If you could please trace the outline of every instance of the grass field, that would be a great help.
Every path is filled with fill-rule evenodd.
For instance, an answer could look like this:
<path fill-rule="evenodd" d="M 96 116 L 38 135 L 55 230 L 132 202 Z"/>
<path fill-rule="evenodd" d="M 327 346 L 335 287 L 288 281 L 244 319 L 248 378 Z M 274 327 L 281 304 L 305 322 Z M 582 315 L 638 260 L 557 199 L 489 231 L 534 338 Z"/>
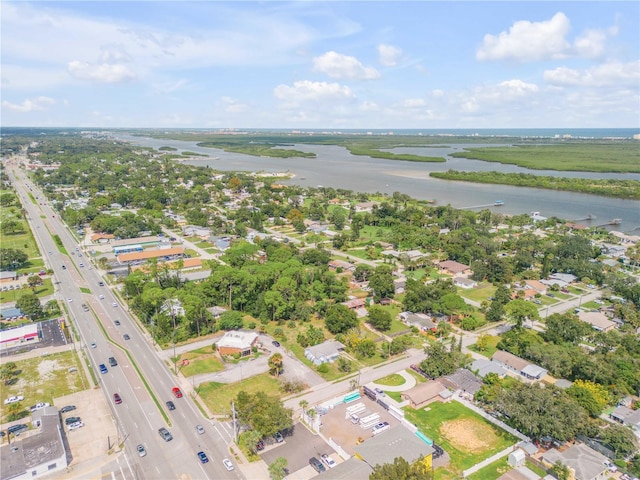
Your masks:
<path fill-rule="evenodd" d="M 477 302 L 481 302 L 488 299 L 488 297 L 492 297 L 495 293 L 496 287 L 486 282 L 481 282 L 476 288 L 468 289 L 458 288 L 458 294 L 463 297 Z"/>
<path fill-rule="evenodd" d="M 23 395 L 25 399 L 21 403 L 24 408 L 39 402 L 47 402 L 53 404 L 53 398 L 84 390 L 89 385 L 85 377 L 79 360 L 74 352 L 62 352 L 42 357 L 37 357 L 15 362 L 20 373 L 17 377 L 17 381 L 11 385 L 3 385 L 2 390 L 3 399 L 10 396 Z M 7 406 L 0 404 L 0 410 L 3 422 L 7 413 Z M 69 368 L 75 368 L 78 370 L 70 374 Z"/>
<path fill-rule="evenodd" d="M 44 279 L 43 284 L 35 288 L 35 292 L 30 288 L 25 288 L 17 289 L 10 291 L 4 291 L 0 292 L 0 303 L 10 302 L 14 302 L 19 299 L 23 295 L 29 293 L 35 293 L 37 297 L 51 296 L 54 292 L 53 285 L 50 279 Z"/>
<path fill-rule="evenodd" d="M 404 377 L 398 374 L 393 374 L 386 376 L 376 380 L 373 382 L 380 385 L 391 386 L 399 386 L 407 382 Z"/>
<path fill-rule="evenodd" d="M 214 352 L 212 347 L 206 347 L 196 350 L 190 351 L 179 356 L 178 363 L 180 372 L 186 377 L 205 373 L 224 371 L 224 365 L 215 352 Z M 182 365 L 185 360 L 189 363 Z"/>
<path fill-rule="evenodd" d="M 458 402 L 453 401 L 448 403 L 434 402 L 424 409 L 417 410 L 410 408 L 405 409 L 406 418 L 417 426 L 424 434 L 432 439 L 449 454 L 451 461 L 447 467 L 442 467 L 436 470 L 436 479 L 460 478 L 462 471 L 515 443 L 518 439 L 488 422 L 482 417 Z"/>
<path fill-rule="evenodd" d="M 487 357 L 490 359 L 497 350 L 497 345 L 500 341 L 500 337 L 488 335 L 488 339 L 487 346 L 486 350 L 482 351 L 478 349 L 476 344 L 470 345 L 469 348 L 471 350 Z"/>
<path fill-rule="evenodd" d="M 462 152 L 453 153 L 452 156 L 501 163 L 518 165 L 527 168 L 534 169 L 568 171 L 578 171 L 636 173 L 640 173 L 640 152 L 634 143 L 613 143 L 609 142 L 595 143 L 582 142 L 578 144 L 548 145 L 532 145 L 509 147 L 487 147 L 466 149 Z"/>
<path fill-rule="evenodd" d="M 481 469 L 475 473 L 468 476 L 467 478 L 471 480 L 495 480 L 505 473 L 511 470 L 512 468 L 507 462 L 507 457 L 504 457 L 496 461 Z"/>
<path fill-rule="evenodd" d="M 196 389 L 199 395 L 213 414 L 230 414 L 231 410 L 231 403 L 237 396 L 240 391 L 244 391 L 250 394 L 262 391 L 271 396 L 280 396 L 279 389 L 279 381 L 268 374 L 264 373 L 239 382 L 229 384 L 225 384 L 213 382 L 202 384 Z"/>

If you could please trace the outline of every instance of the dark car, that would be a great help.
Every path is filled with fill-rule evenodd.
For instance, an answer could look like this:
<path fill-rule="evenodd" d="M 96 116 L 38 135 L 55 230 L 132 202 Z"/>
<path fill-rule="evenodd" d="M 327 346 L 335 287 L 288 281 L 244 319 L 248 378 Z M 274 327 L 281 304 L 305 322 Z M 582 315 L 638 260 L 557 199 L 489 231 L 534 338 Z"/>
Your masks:
<path fill-rule="evenodd" d="M 100 371 L 102 374 L 106 374 L 108 372 L 107 368 L 105 364 L 100 364 L 99 367 Z"/>
<path fill-rule="evenodd" d="M 326 470 L 325 466 L 315 457 L 311 457 L 309 460 L 309 464 L 319 473 L 325 472 Z"/>
<path fill-rule="evenodd" d="M 108 362 L 109 360 L 110 365 L 113 367 L 117 366 L 118 364 L 115 358 L 113 357 L 109 357 Z"/>
<path fill-rule="evenodd" d="M 114 323 L 116 326 L 120 326 L 121 324 L 119 320 L 115 320 Z"/>
<path fill-rule="evenodd" d="M 165 428 L 163 427 L 158 430 L 158 431 L 161 437 L 167 442 L 172 440 L 173 438 L 169 431 Z"/>
<path fill-rule="evenodd" d="M 124 334 L 123 337 L 124 340 L 130 340 L 130 336 L 128 334 Z"/>
<path fill-rule="evenodd" d="M 201 451 L 197 453 L 197 455 L 201 463 L 208 463 L 209 461 L 209 460 L 206 454 L 202 451 Z"/>
<path fill-rule="evenodd" d="M 81 418 L 79 417 L 67 417 L 69 418 L 65 419 L 65 424 L 68 425 L 81 421 Z"/>
<path fill-rule="evenodd" d="M 114 400 L 115 404 L 121 404 L 122 402 L 122 400 L 118 393 L 114 393 Z"/>
<path fill-rule="evenodd" d="M 99 286 L 104 286 L 104 282 L 101 281 L 99 282 L 98 283 Z"/>
<path fill-rule="evenodd" d="M 281 346 L 280 342 L 279 342 L 275 340 L 272 343 L 274 347 L 279 347 Z"/>
<path fill-rule="evenodd" d="M 175 410 L 175 404 L 171 401 L 167 401 L 166 404 L 169 410 Z"/>
<path fill-rule="evenodd" d="M 23 431 L 28 429 L 28 426 L 25 424 L 19 424 L 8 427 L 7 432 L 10 434 L 17 434 Z"/>
<path fill-rule="evenodd" d="M 76 409 L 76 406 L 74 405 L 69 405 L 61 408 L 60 411 L 62 413 L 66 413 L 72 411 Z"/>

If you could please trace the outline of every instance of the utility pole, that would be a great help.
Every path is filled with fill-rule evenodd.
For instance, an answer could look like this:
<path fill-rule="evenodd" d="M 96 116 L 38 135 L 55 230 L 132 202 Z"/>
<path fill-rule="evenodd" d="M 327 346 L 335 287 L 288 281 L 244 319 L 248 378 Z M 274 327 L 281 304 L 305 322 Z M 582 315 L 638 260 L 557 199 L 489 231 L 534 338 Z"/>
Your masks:
<path fill-rule="evenodd" d="M 237 432 L 236 417 L 235 404 L 232 400 L 232 408 L 233 422 L 234 442 L 237 443 Z"/>

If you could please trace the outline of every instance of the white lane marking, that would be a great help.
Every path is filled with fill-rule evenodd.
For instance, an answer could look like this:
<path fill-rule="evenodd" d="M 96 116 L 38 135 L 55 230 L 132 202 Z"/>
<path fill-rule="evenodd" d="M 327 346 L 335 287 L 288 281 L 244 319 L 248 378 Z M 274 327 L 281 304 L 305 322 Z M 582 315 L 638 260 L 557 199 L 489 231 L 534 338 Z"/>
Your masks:
<path fill-rule="evenodd" d="M 134 472 L 128 459 L 128 456 L 125 451 L 125 453 L 124 456 L 128 466 L 133 478 L 135 479 L 136 477 Z"/>

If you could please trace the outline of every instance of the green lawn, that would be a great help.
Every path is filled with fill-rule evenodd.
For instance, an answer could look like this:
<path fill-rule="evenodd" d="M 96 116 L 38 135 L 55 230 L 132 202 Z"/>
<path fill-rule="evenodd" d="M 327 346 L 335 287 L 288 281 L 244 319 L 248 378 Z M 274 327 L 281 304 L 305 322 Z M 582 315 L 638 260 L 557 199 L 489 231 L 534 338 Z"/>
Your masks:
<path fill-rule="evenodd" d="M 403 376 L 394 373 L 394 374 L 389 375 L 373 381 L 379 385 L 392 386 L 399 386 L 407 382 L 406 381 Z"/>
<path fill-rule="evenodd" d="M 262 391 L 272 396 L 281 396 L 279 389 L 279 381 L 268 374 L 264 373 L 247 379 L 240 382 L 229 384 L 225 384 L 213 382 L 202 384 L 197 388 L 197 392 L 212 413 L 217 414 L 230 414 L 231 410 L 231 403 L 237 396 L 240 391 L 244 391 L 250 394 Z"/>
<path fill-rule="evenodd" d="M 75 352 L 63 352 L 54 354 L 32 358 L 15 362 L 20 373 L 15 384 L 2 386 L 2 398 L 18 395 L 23 395 L 25 400 L 21 403 L 24 408 L 39 402 L 47 402 L 53 404 L 53 398 L 84 390 L 89 384 L 84 376 L 84 371 Z M 1 416 L 4 422 L 8 407 L 0 403 Z M 67 370 L 72 367 L 78 370 L 72 373 Z"/>
<path fill-rule="evenodd" d="M 508 433 L 491 424 L 479 415 L 456 401 L 447 403 L 433 402 L 425 409 L 416 410 L 410 407 L 405 408 L 406 419 L 417 425 L 420 431 L 440 445 L 450 456 L 451 462 L 446 470 L 458 475 L 464 470 L 515 443 L 517 439 Z M 443 478 L 459 478 L 446 475 Z"/>
<path fill-rule="evenodd" d="M 25 288 L 17 289 L 10 291 L 4 291 L 0 292 L 0 303 L 9 302 L 14 302 L 18 299 L 25 294 L 30 293 L 35 293 L 38 297 L 42 297 L 52 295 L 54 292 L 53 285 L 50 278 L 44 279 L 44 280 L 42 285 L 36 287 L 35 292 L 33 292 L 31 288 Z"/>
<path fill-rule="evenodd" d="M 224 365 L 212 348 L 213 347 L 206 347 L 181 354 L 178 360 L 178 367 L 181 373 L 187 377 L 204 373 L 217 372 L 224 370 Z M 185 360 L 189 363 L 182 365 Z"/>
<path fill-rule="evenodd" d="M 496 287 L 491 284 L 485 282 L 481 282 L 476 288 L 466 289 L 458 288 L 458 294 L 463 297 L 480 303 L 485 300 L 494 295 Z"/>
<path fill-rule="evenodd" d="M 504 457 L 496 461 L 481 469 L 475 473 L 468 476 L 467 478 L 471 480 L 495 480 L 505 473 L 511 470 L 512 468 L 507 462 L 507 457 Z"/>
<path fill-rule="evenodd" d="M 477 344 L 473 344 L 469 346 L 469 349 L 480 354 L 485 356 L 491 358 L 497 350 L 497 345 L 500 341 L 500 337 L 488 335 L 488 342 L 487 347 L 483 352 L 477 348 Z"/>

